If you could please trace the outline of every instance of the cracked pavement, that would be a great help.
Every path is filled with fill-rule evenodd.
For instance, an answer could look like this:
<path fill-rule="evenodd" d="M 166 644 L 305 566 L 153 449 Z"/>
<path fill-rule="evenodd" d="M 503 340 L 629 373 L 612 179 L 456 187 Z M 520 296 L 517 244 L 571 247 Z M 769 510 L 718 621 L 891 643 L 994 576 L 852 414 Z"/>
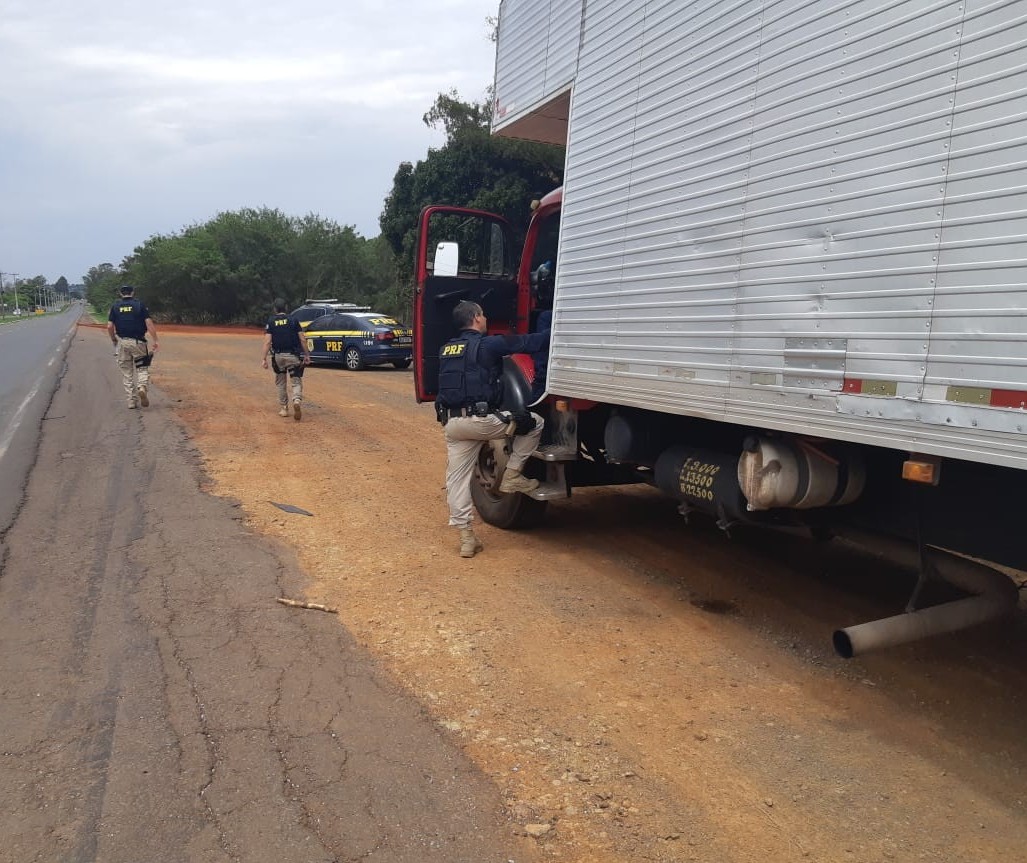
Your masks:
<path fill-rule="evenodd" d="M 247 530 L 234 503 L 208 495 L 198 457 L 170 410 L 157 405 L 144 411 L 124 410 L 118 374 L 103 340 L 76 337 L 62 379 L 41 426 L 38 452 L 15 523 L 2 539 L 0 586 L 0 828 L 2 861 L 358 861 L 533 861 L 537 851 L 514 834 L 495 787 L 433 725 L 421 706 L 392 683 L 333 614 L 287 608 L 275 601 L 278 596 L 302 596 L 306 584 L 291 551 Z"/>

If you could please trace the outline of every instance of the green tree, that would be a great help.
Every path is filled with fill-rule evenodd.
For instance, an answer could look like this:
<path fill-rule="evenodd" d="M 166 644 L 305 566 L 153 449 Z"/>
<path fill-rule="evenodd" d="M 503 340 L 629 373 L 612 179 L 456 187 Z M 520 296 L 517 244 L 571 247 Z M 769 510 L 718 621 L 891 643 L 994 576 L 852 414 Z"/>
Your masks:
<path fill-rule="evenodd" d="M 103 263 L 90 269 L 83 279 L 86 301 L 99 313 L 105 314 L 118 295 L 118 287 L 125 282 L 122 270 L 109 263 Z"/>
<path fill-rule="evenodd" d="M 340 226 L 319 216 L 289 217 L 279 211 L 263 208 L 221 213 L 206 223 L 191 226 L 176 234 L 151 236 L 117 269 L 108 263 L 92 269 L 86 279 L 86 293 L 97 298 L 97 308 L 106 309 L 122 283 L 134 284 L 158 321 L 189 323 L 261 323 L 267 318 L 273 299 L 281 296 L 289 306 L 300 305 L 306 297 L 335 296 L 342 300 L 366 303 L 381 311 L 397 313 L 394 267 L 390 248 L 379 241 L 364 239 L 349 226 Z"/>
<path fill-rule="evenodd" d="M 507 218 L 522 237 L 530 215 L 530 202 L 543 196 L 562 182 L 564 151 L 562 147 L 490 136 L 492 99 L 480 104 L 462 101 L 454 90 L 439 96 L 423 118 L 426 125 L 446 131 L 446 142 L 441 148 L 430 150 L 426 158 L 415 165 L 403 163 L 399 166 L 379 220 L 382 238 L 396 255 L 400 281 L 408 286 L 413 279 L 414 255 L 419 214 L 429 203 L 476 208 L 494 212 Z"/>
<path fill-rule="evenodd" d="M 28 279 L 18 281 L 18 291 L 20 301 L 34 310 L 38 306 L 44 305 L 44 292 L 47 286 L 46 276 L 38 275 Z"/>
<path fill-rule="evenodd" d="M 228 273 L 223 258 L 212 237 L 196 230 L 190 230 L 181 236 L 171 237 L 158 235 L 150 238 L 136 249 L 127 273 L 129 281 L 138 287 L 142 298 L 157 319 L 173 322 L 213 323 L 232 319 L 237 311 L 234 295 L 226 290 L 218 290 Z"/>

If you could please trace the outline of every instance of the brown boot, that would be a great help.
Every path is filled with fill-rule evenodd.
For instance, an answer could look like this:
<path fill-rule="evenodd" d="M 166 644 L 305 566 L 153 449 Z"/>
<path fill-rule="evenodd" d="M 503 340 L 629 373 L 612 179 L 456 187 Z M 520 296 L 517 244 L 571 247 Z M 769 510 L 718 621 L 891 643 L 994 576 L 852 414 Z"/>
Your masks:
<path fill-rule="evenodd" d="M 514 469 L 508 467 L 505 472 L 499 488 L 500 493 L 529 493 L 539 487 L 539 480 L 526 477 L 518 470 Z"/>
<path fill-rule="evenodd" d="M 478 552 L 482 551 L 484 547 L 480 540 L 474 533 L 472 528 L 460 528 L 460 556 L 464 558 L 471 558 Z"/>

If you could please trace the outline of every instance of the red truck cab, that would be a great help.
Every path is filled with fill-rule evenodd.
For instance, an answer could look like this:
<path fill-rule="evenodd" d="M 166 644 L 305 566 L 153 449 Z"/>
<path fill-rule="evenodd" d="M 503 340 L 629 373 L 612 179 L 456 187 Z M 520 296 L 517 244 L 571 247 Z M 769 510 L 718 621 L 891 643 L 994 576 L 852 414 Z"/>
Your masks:
<path fill-rule="evenodd" d="M 458 302 L 469 299 L 482 305 L 491 334 L 531 333 L 538 311 L 532 287 L 532 274 L 544 260 L 556 260 L 562 190 L 558 188 L 535 203 L 522 250 L 517 248 L 516 233 L 508 221 L 495 214 L 467 208 L 429 206 L 420 215 L 416 260 L 416 284 L 413 315 L 415 378 L 415 395 L 419 402 L 435 400 L 438 374 L 438 357 L 441 346 L 455 335 L 451 312 Z"/>

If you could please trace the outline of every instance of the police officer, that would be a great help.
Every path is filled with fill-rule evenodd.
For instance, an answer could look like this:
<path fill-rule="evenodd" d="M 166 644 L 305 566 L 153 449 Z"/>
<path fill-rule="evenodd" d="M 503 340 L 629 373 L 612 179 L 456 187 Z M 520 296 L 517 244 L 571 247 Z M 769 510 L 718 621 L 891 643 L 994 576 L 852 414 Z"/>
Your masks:
<path fill-rule="evenodd" d="M 548 342 L 549 331 L 523 336 L 487 336 L 487 321 L 480 304 L 462 300 L 453 310 L 453 320 L 461 333 L 441 348 L 438 396 L 436 400 L 437 415 L 443 424 L 447 448 L 447 472 L 446 483 L 450 525 L 460 529 L 460 556 L 471 558 L 484 547 L 471 527 L 472 502 L 470 486 L 473 469 L 484 441 L 505 437 L 510 420 L 497 414 L 501 393 L 500 380 L 502 357 L 515 353 L 532 353 Z M 529 493 L 539 486 L 538 480 L 525 477 L 521 469 L 537 447 L 544 423 L 538 414 L 526 412 L 517 417 L 517 429 L 512 441 L 512 452 L 499 489 L 502 493 Z"/>
<path fill-rule="evenodd" d="M 107 330 L 115 347 L 117 360 L 123 376 L 123 384 L 129 409 L 136 409 L 140 404 L 144 407 L 148 406 L 149 367 L 154 353 L 158 350 L 157 333 L 148 309 L 142 301 L 134 297 L 134 286 L 124 285 L 119 288 L 120 299 L 111 306 L 108 318 Z M 146 338 L 147 334 L 153 337 L 152 352 Z"/>
<path fill-rule="evenodd" d="M 286 302 L 279 298 L 274 301 L 274 315 L 266 322 L 262 366 L 267 369 L 269 358 L 274 371 L 280 409 L 279 416 L 289 417 L 287 378 L 291 379 L 292 399 L 292 416 L 297 421 L 301 420 L 302 382 L 304 368 L 311 360 L 308 346 L 298 322 L 288 317 L 285 312 Z"/>
<path fill-rule="evenodd" d="M 551 330 L 555 267 L 552 260 L 545 260 L 532 275 L 532 283 L 535 295 L 535 308 L 539 311 L 534 328 L 537 333 Z M 540 400 L 546 391 L 549 350 L 548 340 L 544 346 L 532 354 L 534 369 L 534 378 L 531 385 L 530 403 L 534 405 Z"/>

